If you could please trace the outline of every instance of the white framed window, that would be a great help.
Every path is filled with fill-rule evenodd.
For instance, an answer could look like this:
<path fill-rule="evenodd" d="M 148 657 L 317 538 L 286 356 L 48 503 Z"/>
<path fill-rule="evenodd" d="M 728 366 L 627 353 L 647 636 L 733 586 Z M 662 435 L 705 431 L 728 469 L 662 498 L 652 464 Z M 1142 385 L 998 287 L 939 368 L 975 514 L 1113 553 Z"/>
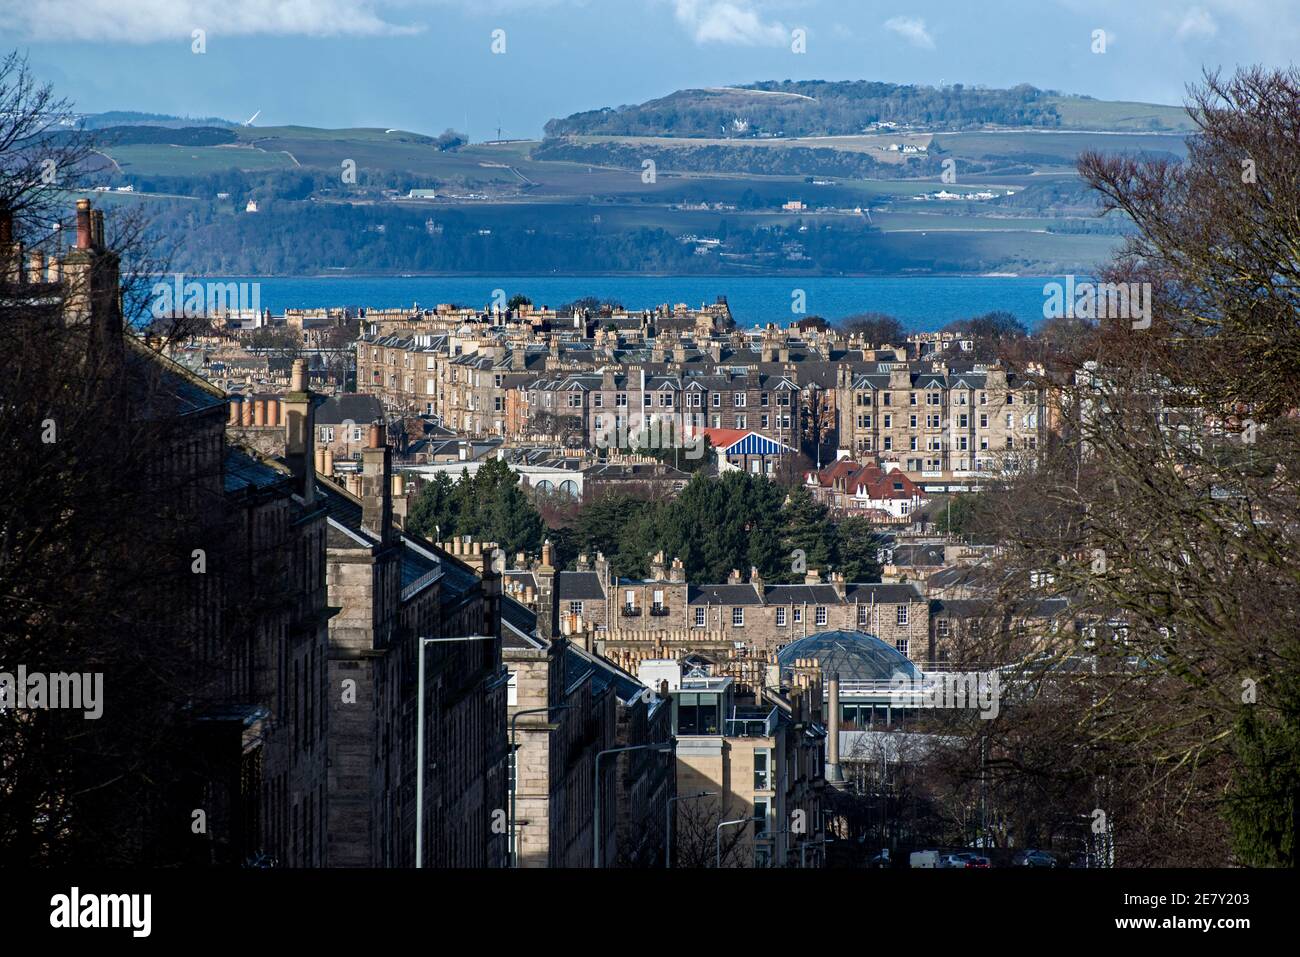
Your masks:
<path fill-rule="evenodd" d="M 787 627 L 787 609 L 783 607 L 778 607 L 776 610 L 776 618 L 775 623 L 777 627 Z"/>
<path fill-rule="evenodd" d="M 583 613 L 583 602 L 579 600 L 569 601 L 569 614 L 573 616 L 581 616 Z"/>
<path fill-rule="evenodd" d="M 705 627 L 706 623 L 706 609 L 703 607 L 696 607 L 694 610 L 694 627 Z"/>
<path fill-rule="evenodd" d="M 825 606 L 817 606 L 815 609 L 815 625 L 820 626 L 826 625 L 827 621 L 827 610 Z"/>
<path fill-rule="evenodd" d="M 906 604 L 901 604 L 896 607 L 896 621 L 898 625 L 907 625 L 909 622 L 909 606 Z"/>
<path fill-rule="evenodd" d="M 766 791 L 771 789 L 771 777 L 770 773 L 771 755 L 770 749 L 755 749 L 753 753 L 753 764 L 754 770 L 753 791 Z"/>
<path fill-rule="evenodd" d="M 732 627 L 743 627 L 745 623 L 744 607 L 732 607 Z"/>
<path fill-rule="evenodd" d="M 796 625 L 802 623 L 802 607 L 795 607 L 793 610 L 793 620 Z"/>

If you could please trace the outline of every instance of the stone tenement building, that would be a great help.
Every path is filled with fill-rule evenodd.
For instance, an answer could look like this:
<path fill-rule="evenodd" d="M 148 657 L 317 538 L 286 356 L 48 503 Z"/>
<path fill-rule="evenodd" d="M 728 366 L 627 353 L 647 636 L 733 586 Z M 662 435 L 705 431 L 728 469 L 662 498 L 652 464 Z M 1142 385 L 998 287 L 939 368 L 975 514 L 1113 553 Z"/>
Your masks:
<path fill-rule="evenodd" d="M 508 631 L 504 656 L 511 675 L 510 712 L 517 740 L 512 811 L 518 867 L 591 867 L 594 859 L 595 796 L 592 790 L 599 751 L 664 742 L 672 737 L 668 701 L 650 693 L 639 681 L 575 641 L 590 643 L 591 631 L 547 640 L 533 633 L 532 622 Z M 601 866 L 659 866 L 663 855 L 665 812 L 674 784 L 672 755 L 647 749 L 606 756 L 600 767 Z"/>
<path fill-rule="evenodd" d="M 506 838 L 492 816 L 505 808 L 507 783 L 505 721 L 508 676 L 501 661 L 501 597 L 499 579 L 489 568 L 483 576 L 436 546 L 398 528 L 394 519 L 391 453 L 382 424 L 366 424 L 359 472 L 348 492 L 316 471 L 317 410 L 324 400 L 309 390 L 302 360 L 295 362 L 290 390 L 280 401 L 283 443 L 276 462 L 293 473 L 309 475 L 301 496 L 327 513 L 324 574 L 333 615 L 329 618 L 326 705 L 329 712 L 328 844 L 325 861 L 329 866 L 408 867 L 415 863 L 416 727 L 419 653 L 425 654 L 426 768 L 424 799 L 424 867 L 491 867 L 505 864 Z M 265 428 L 256 435 L 265 455 Z M 247 434 L 245 426 L 230 423 L 236 434 Z M 422 637 L 436 640 L 423 648 Z"/>
<path fill-rule="evenodd" d="M 123 527 L 122 545 L 147 551 L 152 569 L 149 603 L 135 639 L 150 650 L 151 687 L 175 695 L 181 740 L 195 765 L 137 768 L 131 781 L 157 781 L 157 792 L 117 794 L 111 781 L 95 792 L 102 800 L 152 810 L 116 837 L 154 863 L 237 866 L 269 859 L 284 867 L 321 866 L 326 859 L 328 709 L 325 705 L 328 607 L 325 580 L 326 511 L 302 494 L 304 475 L 269 467 L 226 441 L 227 397 L 222 391 L 151 349 L 123 328 L 118 258 L 105 244 L 103 214 L 85 198 L 76 202 L 75 246 L 60 258 L 25 252 L 12 236 L 12 217 L 0 209 L 0 295 L 10 307 L 22 301 L 61 311 L 64 324 L 85 327 L 88 363 L 93 354 L 97 376 L 126 386 L 109 397 L 138 407 L 119 421 L 146 422 L 158 444 L 138 479 L 151 501 L 150 528 Z M 99 436 L 106 443 L 140 443 L 140 434 Z M 115 688 L 120 661 L 105 661 L 106 682 Z M 171 729 L 152 728 L 149 758 Z M 204 833 L 190 830 L 195 809 L 204 811 Z M 175 574 L 175 553 L 183 549 L 183 567 Z M 114 576 L 111 567 L 81 573 Z M 123 594 L 138 590 L 138 584 L 124 583 Z M 172 673 L 177 656 L 187 665 Z"/>
<path fill-rule="evenodd" d="M 657 335 L 628 339 L 619 329 L 472 325 L 454 333 L 364 334 L 357 342 L 358 390 L 374 393 L 391 409 L 437 415 L 450 427 L 471 435 L 496 435 L 518 442 L 576 434 L 590 448 L 603 430 L 634 429 L 653 418 L 685 428 L 750 429 L 812 455 L 816 446 L 894 462 L 910 473 L 976 473 L 998 469 L 1041 444 L 1047 428 L 1048 384 L 1040 374 L 1025 375 L 972 359 L 962 348 L 947 349 L 938 357 L 924 336 L 904 346 L 877 348 L 834 331 L 800 330 L 642 329 Z"/>
<path fill-rule="evenodd" d="M 1046 382 L 1038 377 L 1021 377 L 996 366 L 973 365 L 954 369 L 941 362 L 913 364 L 878 362 L 873 370 L 862 371 L 847 363 L 838 367 L 836 383 L 839 445 L 860 457 L 874 455 L 884 463 L 895 462 L 906 472 L 969 474 L 995 471 L 1038 447 L 1045 435 Z"/>
<path fill-rule="evenodd" d="M 754 704 L 739 703 L 735 679 L 675 660 L 645 660 L 637 672 L 644 682 L 658 686 L 669 699 L 676 747 L 678 794 L 710 796 L 677 803 L 675 858 L 679 866 L 713 866 L 720 855 L 723 867 L 819 866 L 823 862 L 824 834 L 820 833 L 827 731 L 820 673 L 814 662 L 784 683 L 779 678 L 756 693 Z M 718 823 L 747 819 L 719 836 Z"/>
<path fill-rule="evenodd" d="M 767 684 L 768 667 L 783 646 L 810 634 L 837 629 L 862 631 L 875 635 L 918 664 L 937 660 L 929 623 L 929 601 L 913 583 L 850 583 L 834 573 L 824 582 L 816 569 L 807 571 L 804 584 L 766 584 L 752 568 L 748 582 L 736 571 L 725 584 L 687 583 L 680 559 L 667 564 L 662 554 L 655 556 L 648 579 L 615 578 L 606 559 L 598 554 L 594 562 L 581 555 L 573 572 L 554 569 L 550 543 L 543 545 L 541 560 L 504 573 L 506 594 L 536 610 L 540 626 L 555 635 L 578 629 L 580 623 L 594 630 L 593 650 L 633 673 L 642 660 L 702 654 L 714 663 L 715 673 L 735 677 L 739 691 L 751 694 Z"/>

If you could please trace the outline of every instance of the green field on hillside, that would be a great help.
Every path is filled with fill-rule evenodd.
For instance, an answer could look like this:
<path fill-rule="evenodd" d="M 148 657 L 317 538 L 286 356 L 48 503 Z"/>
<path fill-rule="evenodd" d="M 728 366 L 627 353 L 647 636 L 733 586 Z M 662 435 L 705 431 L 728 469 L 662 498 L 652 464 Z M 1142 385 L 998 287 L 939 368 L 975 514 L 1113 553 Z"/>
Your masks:
<path fill-rule="evenodd" d="M 1056 97 L 1048 99 L 1059 111 L 1063 126 L 1079 129 L 1100 130 L 1139 130 L 1160 129 L 1190 132 L 1196 128 L 1184 107 L 1117 101 L 1106 101 L 1075 97 Z"/>
<path fill-rule="evenodd" d="M 122 173 L 129 175 L 201 175 L 229 170 L 256 171 L 291 169 L 295 166 L 293 158 L 283 152 L 271 151 L 248 147 L 221 146 L 217 147 L 186 147 L 162 144 L 139 144 L 110 147 L 103 151 Z"/>

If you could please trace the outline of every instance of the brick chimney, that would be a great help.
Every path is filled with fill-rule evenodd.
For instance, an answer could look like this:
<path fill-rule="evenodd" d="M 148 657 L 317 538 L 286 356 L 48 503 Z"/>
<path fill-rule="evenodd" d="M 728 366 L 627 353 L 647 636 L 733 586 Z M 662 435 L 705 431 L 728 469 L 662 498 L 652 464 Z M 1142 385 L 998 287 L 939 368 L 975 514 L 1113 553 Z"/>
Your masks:
<path fill-rule="evenodd" d="M 14 241 L 13 220 L 13 213 L 8 208 L 0 208 L 0 282 L 17 283 L 19 279 L 20 262 L 22 255 L 22 245 Z"/>
<path fill-rule="evenodd" d="M 90 324 L 92 331 L 92 343 L 115 351 L 121 349 L 123 325 L 121 310 L 120 269 L 118 256 L 103 248 L 103 217 L 101 211 L 92 211 L 89 199 L 79 199 L 76 205 L 77 229 L 77 245 L 65 255 L 62 272 L 65 282 L 65 320 L 70 324 Z"/>
<path fill-rule="evenodd" d="M 314 396 L 307 387 L 307 381 L 305 360 L 297 359 L 293 361 L 290 390 L 283 398 L 282 404 L 286 434 L 285 459 L 295 477 L 296 490 L 308 504 L 314 500 L 315 488 L 315 467 L 314 444 L 315 432 L 314 411 Z"/>
<path fill-rule="evenodd" d="M 391 451 L 386 442 L 386 430 L 382 423 L 377 422 L 370 425 L 368 446 L 362 452 L 361 484 L 362 524 L 383 541 L 387 541 L 392 535 L 392 508 Z"/>
<path fill-rule="evenodd" d="M 87 250 L 92 247 L 91 203 L 89 199 L 79 199 L 76 204 L 76 249 Z"/>

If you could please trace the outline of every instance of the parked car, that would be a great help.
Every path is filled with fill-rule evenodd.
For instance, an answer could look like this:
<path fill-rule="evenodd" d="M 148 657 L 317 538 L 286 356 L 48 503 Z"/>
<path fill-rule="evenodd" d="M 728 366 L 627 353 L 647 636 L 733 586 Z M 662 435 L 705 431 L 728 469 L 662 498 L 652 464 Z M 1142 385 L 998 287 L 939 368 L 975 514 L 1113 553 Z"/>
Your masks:
<path fill-rule="evenodd" d="M 966 861 L 962 855 L 949 854 L 941 856 L 938 862 L 935 866 L 939 868 L 966 868 Z"/>
<path fill-rule="evenodd" d="M 1054 868 L 1059 866 L 1055 857 L 1047 852 L 1035 849 L 1026 849 L 1016 854 L 1012 860 L 1013 866 L 1036 868 Z"/>
<path fill-rule="evenodd" d="M 965 858 L 967 868 L 991 868 L 991 861 L 988 857 L 972 854 L 961 856 Z"/>

